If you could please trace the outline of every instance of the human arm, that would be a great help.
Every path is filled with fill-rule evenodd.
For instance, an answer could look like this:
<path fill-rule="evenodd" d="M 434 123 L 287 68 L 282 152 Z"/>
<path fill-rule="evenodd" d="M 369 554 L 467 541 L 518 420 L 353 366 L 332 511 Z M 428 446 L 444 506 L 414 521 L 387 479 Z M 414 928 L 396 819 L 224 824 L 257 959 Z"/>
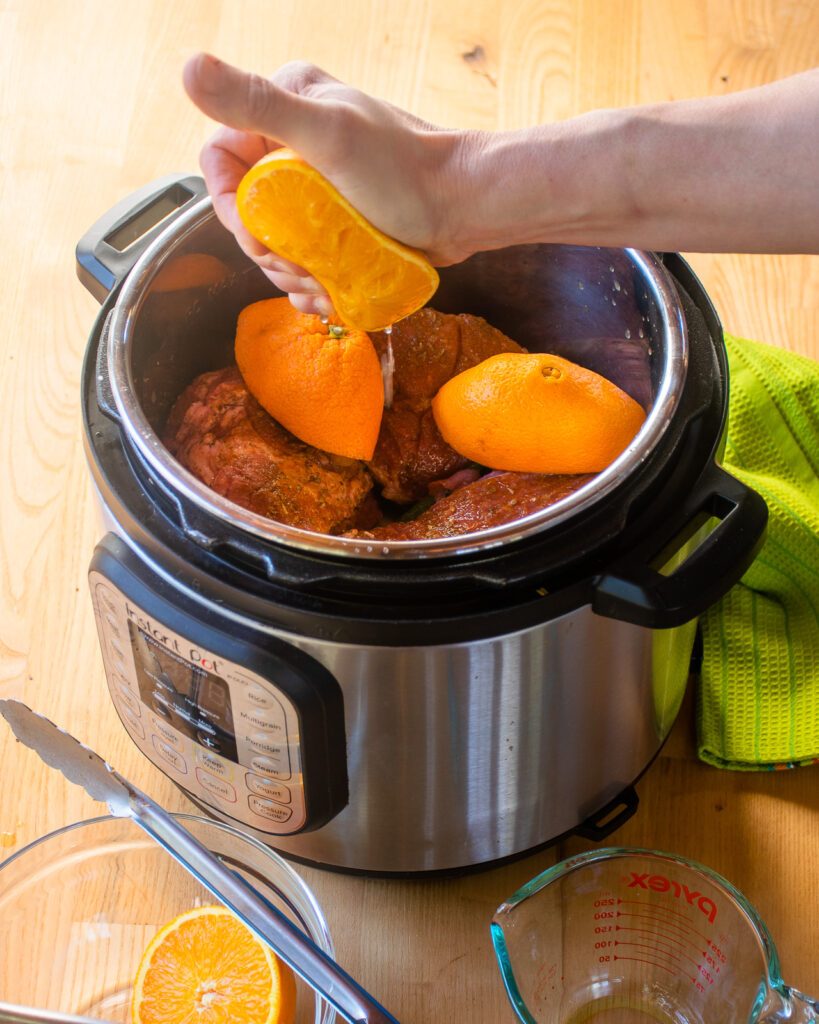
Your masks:
<path fill-rule="evenodd" d="M 267 81 L 201 54 L 186 65 L 185 86 L 198 107 L 223 125 L 202 150 L 201 165 L 218 215 L 247 251 L 302 309 L 323 311 L 321 288 L 304 272 L 266 252 L 241 226 L 235 207 L 235 191 L 243 172 L 266 152 L 280 144 L 290 145 L 327 177 L 370 220 L 389 235 L 423 250 L 438 266 L 460 261 L 476 251 L 525 242 L 546 241 L 692 251 L 819 252 L 819 69 L 765 86 L 725 96 L 592 112 L 568 120 L 512 132 L 444 131 L 341 83 L 309 64 L 288 64 Z"/>

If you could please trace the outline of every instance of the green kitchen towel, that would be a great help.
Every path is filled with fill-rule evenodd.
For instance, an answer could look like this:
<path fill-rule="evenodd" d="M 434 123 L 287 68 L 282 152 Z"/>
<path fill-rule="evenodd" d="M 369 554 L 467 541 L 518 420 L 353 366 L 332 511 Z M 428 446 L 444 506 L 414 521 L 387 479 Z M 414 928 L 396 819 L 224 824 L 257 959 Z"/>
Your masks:
<path fill-rule="evenodd" d="M 725 335 L 730 371 L 730 396 L 725 468 L 764 497 L 769 509 L 768 533 L 761 552 L 739 583 L 719 603 L 702 617 L 703 657 L 697 707 L 699 757 L 710 765 L 741 770 L 771 770 L 819 762 L 819 363 L 778 348 Z"/>

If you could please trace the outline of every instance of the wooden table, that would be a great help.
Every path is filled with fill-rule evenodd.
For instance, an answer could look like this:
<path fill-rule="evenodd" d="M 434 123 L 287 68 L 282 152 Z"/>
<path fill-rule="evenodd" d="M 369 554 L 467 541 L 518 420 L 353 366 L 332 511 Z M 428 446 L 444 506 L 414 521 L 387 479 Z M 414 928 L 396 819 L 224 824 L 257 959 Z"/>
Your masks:
<path fill-rule="evenodd" d="M 172 171 L 196 171 L 198 149 L 212 127 L 187 101 L 179 81 L 185 57 L 201 48 L 263 73 L 297 56 L 440 124 L 508 128 L 578 113 L 594 107 L 729 92 L 819 64 L 819 9 L 814 0 L 621 0 L 445 0 L 211 2 L 0 0 L 0 310 L 2 314 L 0 397 L 0 695 L 21 697 L 70 729 L 171 810 L 189 808 L 185 798 L 131 746 L 107 695 L 86 581 L 87 564 L 99 532 L 81 442 L 78 373 L 97 305 L 75 280 L 73 248 L 80 236 L 111 204 L 150 180 Z M 816 923 L 819 906 L 819 769 L 741 775 L 712 769 L 696 761 L 690 700 L 662 754 L 640 783 L 641 811 L 616 836 L 621 844 L 657 846 L 699 859 L 726 875 L 756 903 L 777 941 L 788 982 L 819 994 Z M 547 865 L 590 844 L 574 840 L 512 864 L 457 880 L 385 881 L 303 870 L 326 910 L 341 961 L 406 1023 L 457 1019 L 483 1024 L 512 1020 L 490 949 L 488 923 L 496 904 Z M 813 356 L 819 355 L 819 258 L 698 255 L 691 259 L 730 330 Z M 4 727 L 0 731 L 0 858 L 64 823 L 96 815 L 100 807 L 13 742 Z"/>

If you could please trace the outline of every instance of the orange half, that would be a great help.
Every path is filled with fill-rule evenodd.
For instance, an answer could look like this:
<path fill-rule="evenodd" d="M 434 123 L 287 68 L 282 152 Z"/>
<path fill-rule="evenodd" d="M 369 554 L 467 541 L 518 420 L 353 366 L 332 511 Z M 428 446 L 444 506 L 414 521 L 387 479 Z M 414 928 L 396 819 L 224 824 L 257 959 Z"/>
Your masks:
<path fill-rule="evenodd" d="M 246 230 L 271 251 L 303 267 L 325 288 L 339 317 L 346 325 L 365 331 L 378 331 L 413 313 L 429 300 L 438 287 L 439 276 L 424 254 L 393 239 L 372 225 L 314 168 L 289 149 L 282 148 L 265 156 L 246 173 L 237 189 L 237 209 Z"/>
<path fill-rule="evenodd" d="M 132 1001 L 132 1024 L 269 1024 L 292 1024 L 295 1017 L 296 991 L 293 973 L 230 912 L 221 905 L 194 909 L 177 917 L 159 931 L 145 951 L 134 982 Z"/>

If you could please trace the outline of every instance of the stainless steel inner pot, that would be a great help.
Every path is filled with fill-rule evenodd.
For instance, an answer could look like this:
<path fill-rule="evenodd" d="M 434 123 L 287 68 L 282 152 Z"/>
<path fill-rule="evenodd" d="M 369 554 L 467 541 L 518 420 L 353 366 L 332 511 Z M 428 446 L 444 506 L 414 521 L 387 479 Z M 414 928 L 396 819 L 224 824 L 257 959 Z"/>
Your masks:
<path fill-rule="evenodd" d="M 550 245 L 522 246 L 478 254 L 459 265 L 441 270 L 441 285 L 429 305 L 445 312 L 467 312 L 481 316 L 531 351 L 548 351 L 574 361 L 610 379 L 646 408 L 648 418 L 628 448 L 607 468 L 582 488 L 552 506 L 511 523 L 449 539 L 365 543 L 356 539 L 330 536 L 288 526 L 245 510 L 210 490 L 172 457 L 159 438 L 173 400 L 198 373 L 230 364 L 237 314 L 247 304 L 279 293 L 218 222 L 207 197 L 186 209 L 150 244 L 128 275 L 106 325 L 111 389 L 124 428 L 148 465 L 182 498 L 255 536 L 309 552 L 375 560 L 431 558 L 487 549 L 531 536 L 569 518 L 604 498 L 652 452 L 673 419 L 686 375 L 688 355 L 686 328 L 678 295 L 666 270 L 654 254 L 633 250 Z"/>

